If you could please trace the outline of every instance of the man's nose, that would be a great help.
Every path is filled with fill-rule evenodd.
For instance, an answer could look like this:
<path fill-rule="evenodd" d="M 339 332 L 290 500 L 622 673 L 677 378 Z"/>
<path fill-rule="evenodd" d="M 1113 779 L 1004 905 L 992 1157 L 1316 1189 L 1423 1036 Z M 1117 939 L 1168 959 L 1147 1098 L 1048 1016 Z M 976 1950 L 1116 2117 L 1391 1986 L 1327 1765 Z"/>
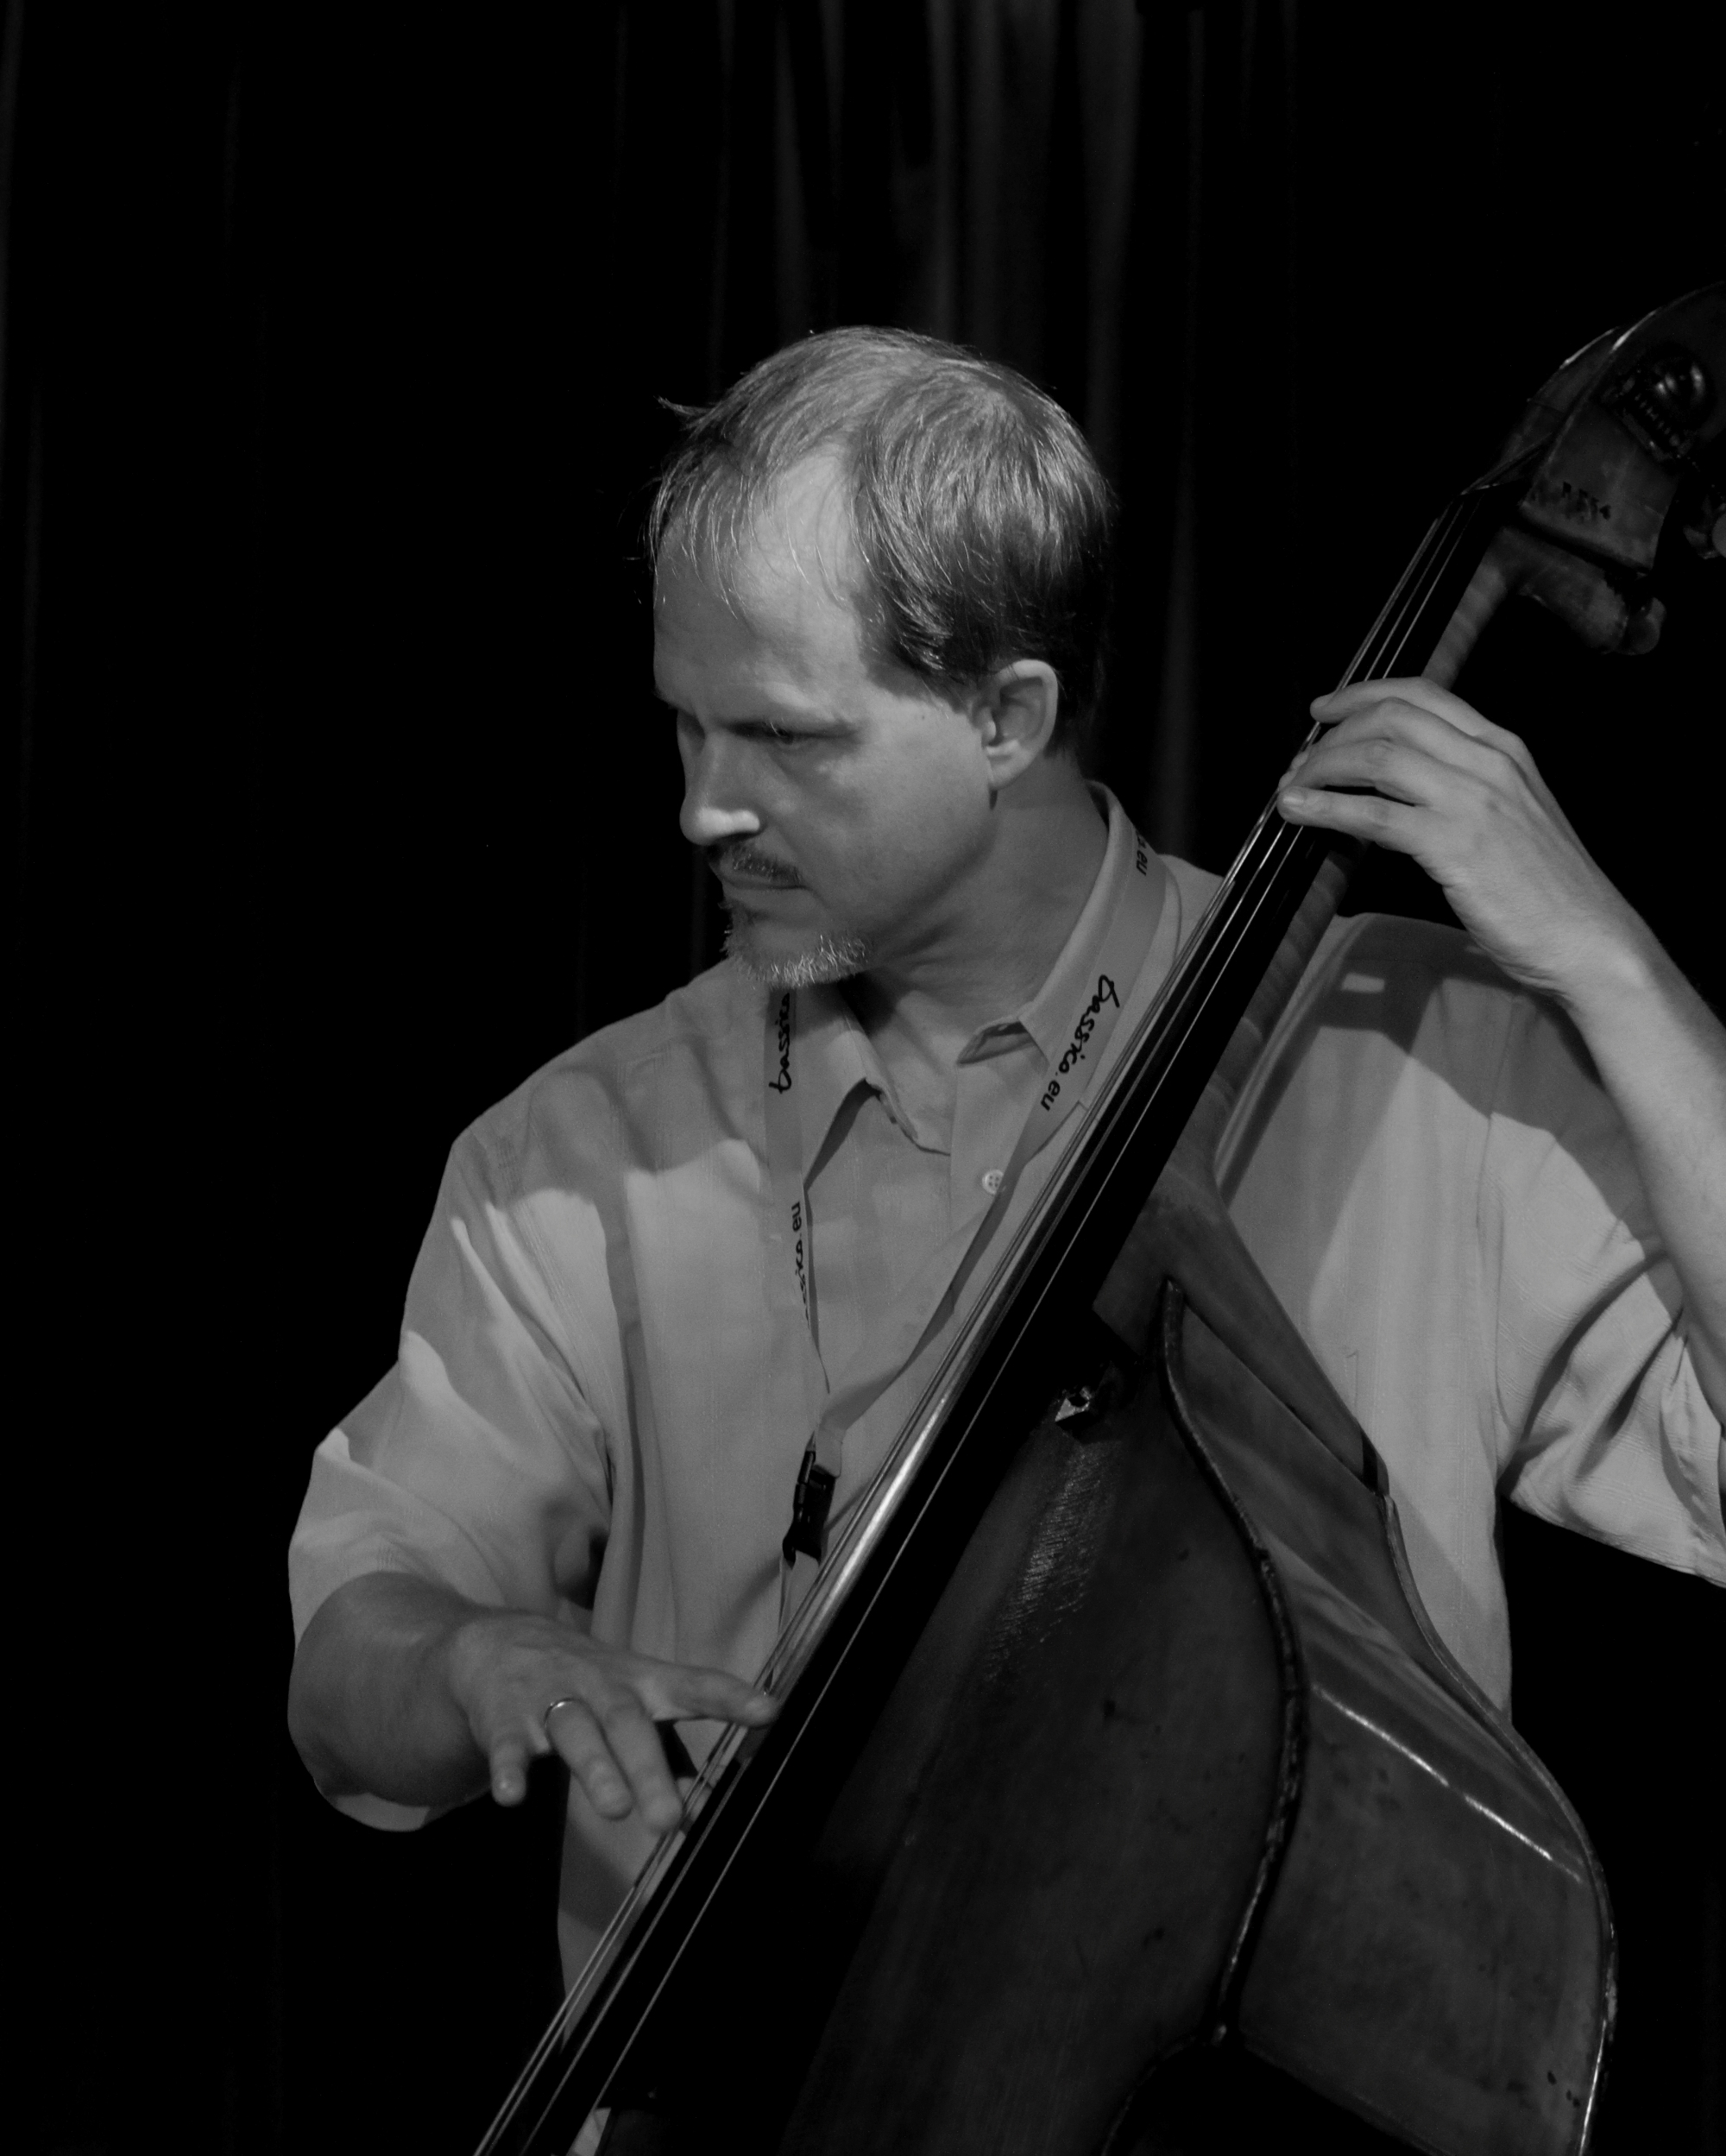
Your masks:
<path fill-rule="evenodd" d="M 751 804 L 740 761 L 724 740 L 709 737 L 685 765 L 685 787 L 679 823 L 685 839 L 704 848 L 740 836 L 754 835 L 762 829 L 761 819 Z"/>

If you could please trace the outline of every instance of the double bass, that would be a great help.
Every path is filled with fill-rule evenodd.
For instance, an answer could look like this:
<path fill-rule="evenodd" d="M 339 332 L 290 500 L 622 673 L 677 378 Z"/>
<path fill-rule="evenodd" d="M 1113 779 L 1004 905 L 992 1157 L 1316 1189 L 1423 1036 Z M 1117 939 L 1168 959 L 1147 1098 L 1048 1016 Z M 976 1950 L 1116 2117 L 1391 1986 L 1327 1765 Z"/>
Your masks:
<path fill-rule="evenodd" d="M 1059 1172 L 1012 1236 L 872 1485 L 841 1523 L 761 1678 L 782 1706 L 770 1728 L 723 1736 L 482 2143 L 481 2156 L 561 2156 L 596 2106 L 612 2155 L 737 2146 L 791 2156 L 1171 2156 L 1321 2130 L 1328 2148 L 1577 2156 L 1590 2145 L 1614 2014 L 1613 1927 L 1600 1867 L 1563 1792 L 1438 1638 L 1411 1577 L 1383 1466 L 1229 1225 L 1214 1164 L 1228 1115 L 1343 895 L 1357 848 L 1283 822 L 1273 802 L 1261 816 L 1152 1006 L 1118 1054 Z M 1494 609 L 1513 591 L 1541 601 L 1600 651 L 1645 650 L 1659 635 L 1661 548 L 1726 553 L 1726 286 L 1715 286 L 1591 343 L 1544 384 L 1496 463 L 1439 514 L 1361 646 L 1345 681 L 1417 672 L 1447 685 Z"/>

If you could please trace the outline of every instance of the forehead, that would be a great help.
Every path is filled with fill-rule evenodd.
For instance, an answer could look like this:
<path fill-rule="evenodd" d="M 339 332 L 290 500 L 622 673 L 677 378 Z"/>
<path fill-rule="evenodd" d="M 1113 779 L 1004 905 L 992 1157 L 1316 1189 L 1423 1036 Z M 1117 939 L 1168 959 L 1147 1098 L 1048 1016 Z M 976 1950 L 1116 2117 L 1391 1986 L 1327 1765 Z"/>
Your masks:
<path fill-rule="evenodd" d="M 716 535 L 675 538 L 660 558 L 654 585 L 656 667 L 739 656 L 751 647 L 770 647 L 788 661 L 854 664 L 860 659 L 864 625 L 854 600 L 857 560 L 844 476 L 835 458 L 824 455 L 799 463 L 759 505 Z"/>

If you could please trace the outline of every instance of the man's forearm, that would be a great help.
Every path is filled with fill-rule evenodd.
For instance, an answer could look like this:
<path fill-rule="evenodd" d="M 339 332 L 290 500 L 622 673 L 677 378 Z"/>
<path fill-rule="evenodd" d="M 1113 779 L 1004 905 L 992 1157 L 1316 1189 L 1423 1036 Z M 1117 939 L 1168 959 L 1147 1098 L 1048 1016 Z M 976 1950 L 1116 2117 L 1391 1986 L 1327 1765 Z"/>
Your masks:
<path fill-rule="evenodd" d="M 410 1574 L 390 1572 L 365 1575 L 338 1588 L 317 1611 L 296 1652 L 289 1690 L 288 1724 L 298 1749 L 322 1791 L 331 1796 L 366 1793 L 408 1805 L 449 1805 L 464 1801 L 486 1787 L 487 1765 L 450 1684 L 450 1655 L 459 1629 L 483 1612 L 452 1591 Z"/>
<path fill-rule="evenodd" d="M 1603 1083 L 1622 1118 L 1654 1218 L 1683 1289 L 1690 1351 L 1703 1390 L 1716 1415 L 1726 1419 L 1726 1031 L 1650 936 L 1644 945 L 1626 949 L 1565 1002 L 1591 1053 Z"/>

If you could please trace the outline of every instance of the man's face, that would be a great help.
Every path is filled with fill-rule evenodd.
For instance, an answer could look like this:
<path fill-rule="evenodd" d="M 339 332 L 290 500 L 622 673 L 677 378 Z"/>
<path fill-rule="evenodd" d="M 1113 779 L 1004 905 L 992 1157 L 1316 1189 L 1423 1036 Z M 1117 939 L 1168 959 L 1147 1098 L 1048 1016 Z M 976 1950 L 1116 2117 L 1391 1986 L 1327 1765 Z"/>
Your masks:
<path fill-rule="evenodd" d="M 723 580 L 673 551 L 663 564 L 656 591 L 655 676 L 659 696 L 675 709 L 686 783 L 681 829 L 714 862 L 732 919 L 731 953 L 756 977 L 775 987 L 808 984 L 884 962 L 902 964 L 938 949 L 964 908 L 967 873 L 979 867 L 989 844 L 989 772 L 972 709 L 869 657 L 862 623 L 846 596 L 849 526 L 830 465 L 814 459 L 795 471 Z"/>

